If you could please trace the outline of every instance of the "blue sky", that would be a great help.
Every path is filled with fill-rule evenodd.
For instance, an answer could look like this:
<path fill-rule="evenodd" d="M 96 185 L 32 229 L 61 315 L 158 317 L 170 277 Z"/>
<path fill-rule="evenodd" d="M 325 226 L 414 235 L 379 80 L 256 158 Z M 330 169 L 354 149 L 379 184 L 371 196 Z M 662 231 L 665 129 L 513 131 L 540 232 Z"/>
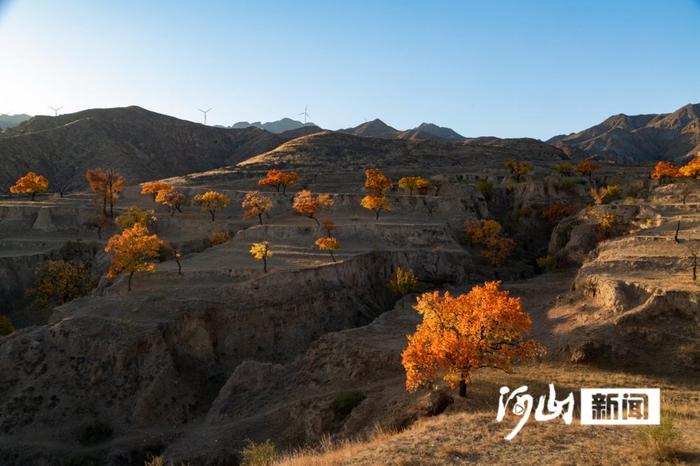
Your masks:
<path fill-rule="evenodd" d="M 64 113 L 94 107 L 137 105 L 185 119 L 202 120 L 196 108 L 213 107 L 208 123 L 229 125 L 240 120 L 267 121 L 297 114 L 308 104 L 312 119 L 325 128 L 349 127 L 377 117 L 402 130 L 426 121 L 451 127 L 466 136 L 545 137 L 584 129 L 615 113 L 669 112 L 689 102 L 700 102 L 700 0 L 514 1 L 284 1 L 192 1 L 0 0 L 0 113 L 48 114 L 48 105 L 64 105 Z"/>

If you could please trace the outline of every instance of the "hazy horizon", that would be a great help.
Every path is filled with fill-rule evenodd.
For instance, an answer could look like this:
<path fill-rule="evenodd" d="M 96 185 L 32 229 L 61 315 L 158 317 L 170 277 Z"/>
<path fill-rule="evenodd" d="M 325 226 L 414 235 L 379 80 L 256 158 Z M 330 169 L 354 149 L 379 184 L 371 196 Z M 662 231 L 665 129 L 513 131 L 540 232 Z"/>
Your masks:
<path fill-rule="evenodd" d="M 88 109 L 135 105 L 186 120 L 202 122 L 197 108 L 215 107 L 208 115 L 208 124 L 230 126 L 239 121 L 272 121 L 287 117 L 303 121 L 299 114 L 308 104 L 310 120 L 327 129 L 347 128 L 377 118 L 398 129 L 413 128 L 424 121 L 451 128 L 464 136 L 533 137 L 545 140 L 557 134 L 569 134 L 596 124 L 613 114 L 667 113 L 700 99 L 700 66 L 698 62 L 700 2 L 684 0 L 665 5 L 658 2 L 588 2 L 585 6 L 548 1 L 528 5 L 513 1 L 468 5 L 457 1 L 384 3 L 357 2 L 350 5 L 282 1 L 264 4 L 201 2 L 195 7 L 175 2 L 100 4 L 83 0 L 61 5 L 44 0 L 29 2 L 0 0 L 0 37 L 6 45 L 0 53 L 6 71 L 0 75 L 0 114 L 52 114 L 48 106 L 63 106 L 62 114 Z"/>

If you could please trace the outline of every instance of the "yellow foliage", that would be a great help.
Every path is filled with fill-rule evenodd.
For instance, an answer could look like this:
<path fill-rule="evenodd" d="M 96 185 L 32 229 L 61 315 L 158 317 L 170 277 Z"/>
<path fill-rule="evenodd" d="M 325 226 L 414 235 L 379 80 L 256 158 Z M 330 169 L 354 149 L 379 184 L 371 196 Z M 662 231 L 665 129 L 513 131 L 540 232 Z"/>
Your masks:
<path fill-rule="evenodd" d="M 427 189 L 430 184 L 428 180 L 419 176 L 409 176 L 401 178 L 398 182 L 398 187 L 401 189 L 408 190 L 410 195 L 412 195 L 414 191 L 423 191 Z"/>
<path fill-rule="evenodd" d="M 182 212 L 181 207 L 185 202 L 186 198 L 184 193 L 177 191 L 173 189 L 164 189 L 157 192 L 155 197 L 155 201 L 160 204 L 164 205 L 168 207 L 171 214 L 173 216 L 175 211 Z"/>
<path fill-rule="evenodd" d="M 209 191 L 202 194 L 195 195 L 194 203 L 201 206 L 202 209 L 209 211 L 212 221 L 215 221 L 215 211 L 226 208 L 230 203 L 230 198 L 226 195 L 222 193 L 214 191 Z"/>
<path fill-rule="evenodd" d="M 251 253 L 256 260 L 262 260 L 264 265 L 264 272 L 267 273 L 267 259 L 273 255 L 272 251 L 270 249 L 269 242 L 264 241 L 259 243 L 254 243 L 251 247 L 249 252 Z"/>
<path fill-rule="evenodd" d="M 366 177 L 364 186 L 367 191 L 378 197 L 382 197 L 392 188 L 392 183 L 390 179 L 384 175 L 383 171 L 377 168 L 369 168 L 365 170 L 365 177 Z"/>
<path fill-rule="evenodd" d="M 388 284 L 389 289 L 398 295 L 402 296 L 417 290 L 417 279 L 415 274 L 412 270 L 399 267 L 393 274 Z"/>
<path fill-rule="evenodd" d="M 506 160 L 504 163 L 505 165 L 511 172 L 515 177 L 517 182 L 519 182 L 521 178 L 531 170 L 531 165 L 527 162 L 521 162 L 514 160 Z"/>
<path fill-rule="evenodd" d="M 315 245 L 320 249 L 329 251 L 332 259 L 335 263 L 334 251 L 338 250 L 340 249 L 340 245 L 336 238 L 328 236 L 319 238 L 315 241 Z"/>
<path fill-rule="evenodd" d="M 371 194 L 365 196 L 361 201 L 362 207 L 375 212 L 376 216 L 375 218 L 378 219 L 381 211 L 390 211 L 390 205 L 387 197 L 383 195 L 381 196 Z"/>
<path fill-rule="evenodd" d="M 208 239 L 210 246 L 214 246 L 225 243 L 230 239 L 230 235 L 228 231 L 224 230 L 215 230 L 209 234 Z"/>
<path fill-rule="evenodd" d="M 159 252 L 162 242 L 156 235 L 149 235 L 146 227 L 136 222 L 131 228 L 126 229 L 120 234 L 112 236 L 105 248 L 105 252 L 111 255 L 111 262 L 108 274 L 109 277 L 114 277 L 123 272 L 129 273 L 129 282 L 128 289 L 131 290 L 131 278 L 135 272 L 155 272 L 155 259 L 159 257 Z"/>
<path fill-rule="evenodd" d="M 60 260 L 49 260 L 35 270 L 36 280 L 36 286 L 28 291 L 28 295 L 33 297 L 35 303 L 41 307 L 46 307 L 50 305 L 59 305 L 90 293 L 97 283 L 97 279 L 86 264 L 82 262 L 76 263 Z"/>
<path fill-rule="evenodd" d="M 520 298 L 510 296 L 510 292 L 499 289 L 500 282 L 496 281 L 473 287 L 469 293 L 455 296 L 446 291 L 442 296 L 438 291 L 425 293 L 419 297 L 414 307 L 424 318 L 414 334 L 408 337 L 408 346 L 402 355 L 402 362 L 406 371 L 406 389 L 412 392 L 423 386 L 428 385 L 441 376 L 453 386 L 460 385 L 460 394 L 464 395 L 466 384 L 475 370 L 484 367 L 490 367 L 509 372 L 514 364 L 531 360 L 544 353 L 544 348 L 534 341 L 526 338 L 531 326 L 530 316 L 524 311 Z"/>
<path fill-rule="evenodd" d="M 700 153 L 692 160 L 682 167 L 680 168 L 679 172 L 681 176 L 687 177 L 700 178 Z"/>
<path fill-rule="evenodd" d="M 133 227 L 134 225 L 138 223 L 148 228 L 153 223 L 157 220 L 154 210 L 151 209 L 145 210 L 140 209 L 139 207 L 131 206 L 123 213 L 116 217 L 115 223 L 123 230 Z"/>
<path fill-rule="evenodd" d="M 484 246 L 480 253 L 484 257 L 495 267 L 499 267 L 505 264 L 508 258 L 512 253 L 515 247 L 515 243 L 513 239 L 501 236 L 502 228 L 499 222 L 492 220 L 484 220 L 480 221 L 468 221 L 466 224 L 467 238 L 471 244 Z"/>
<path fill-rule="evenodd" d="M 45 177 L 31 171 L 18 179 L 10 189 L 10 193 L 21 193 L 30 194 L 33 201 L 37 193 L 42 193 L 48 191 L 49 182 Z"/>

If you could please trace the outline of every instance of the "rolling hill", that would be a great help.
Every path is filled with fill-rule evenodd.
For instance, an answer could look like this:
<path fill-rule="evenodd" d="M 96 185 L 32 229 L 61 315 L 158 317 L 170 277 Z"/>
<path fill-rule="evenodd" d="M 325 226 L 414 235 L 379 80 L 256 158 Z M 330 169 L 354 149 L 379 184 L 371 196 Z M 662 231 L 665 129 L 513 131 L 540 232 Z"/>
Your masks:
<path fill-rule="evenodd" d="M 275 134 L 257 128 L 229 129 L 206 126 L 149 111 L 139 107 L 132 106 L 123 108 L 93 109 L 56 117 L 38 116 L 0 134 L 0 189 L 5 191 L 14 180 L 30 169 L 50 178 L 51 189 L 80 188 L 87 186 L 83 175 L 86 169 L 96 167 L 112 167 L 118 169 L 130 183 L 205 170 L 236 163 L 256 154 L 267 151 L 298 135 L 293 132 L 289 134 Z"/>
<path fill-rule="evenodd" d="M 597 125 L 574 134 L 555 136 L 546 142 L 556 145 L 575 158 L 595 157 L 626 163 L 632 163 L 659 160 L 671 160 L 680 161 L 689 157 L 700 151 L 700 104 L 688 104 L 671 113 L 665 114 L 649 114 L 629 116 L 622 114 L 614 115 Z"/>

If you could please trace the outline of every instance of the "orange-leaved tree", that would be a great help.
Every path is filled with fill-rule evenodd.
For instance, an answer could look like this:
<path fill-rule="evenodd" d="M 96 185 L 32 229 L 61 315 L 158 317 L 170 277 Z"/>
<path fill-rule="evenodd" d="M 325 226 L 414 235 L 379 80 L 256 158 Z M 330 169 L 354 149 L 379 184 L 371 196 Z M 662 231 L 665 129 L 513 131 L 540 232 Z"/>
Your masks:
<path fill-rule="evenodd" d="M 262 260 L 264 265 L 264 272 L 267 273 L 267 259 L 273 255 L 268 241 L 264 241 L 259 243 L 253 243 L 250 250 L 251 255 L 257 260 Z"/>
<path fill-rule="evenodd" d="M 654 179 L 659 180 L 659 184 L 662 184 L 670 178 L 674 178 L 680 176 L 679 169 L 673 163 L 665 161 L 659 161 L 655 166 L 650 175 L 651 178 Z"/>
<path fill-rule="evenodd" d="M 381 211 L 390 211 L 390 206 L 388 198 L 385 196 L 379 196 L 371 194 L 362 198 L 361 203 L 362 207 L 375 212 L 375 218 L 377 221 L 380 215 Z"/>
<path fill-rule="evenodd" d="M 422 177 L 418 176 L 408 176 L 406 177 L 402 177 L 398 182 L 398 187 L 401 189 L 408 190 L 410 195 L 413 195 L 414 191 L 420 192 L 427 190 L 430 184 L 428 180 Z"/>
<path fill-rule="evenodd" d="M 32 202 L 33 200 L 34 202 L 36 193 L 42 193 L 48 190 L 49 183 L 46 177 L 31 171 L 18 179 L 13 186 L 10 187 L 10 193 L 17 193 L 30 194 Z"/>
<path fill-rule="evenodd" d="M 209 191 L 202 194 L 199 194 L 194 197 L 194 203 L 210 213 L 212 222 L 215 222 L 215 215 L 216 211 L 228 207 L 231 201 L 229 197 L 222 193 L 214 191 Z"/>
<path fill-rule="evenodd" d="M 179 191 L 175 190 L 169 190 L 165 189 L 157 192 L 155 197 L 155 201 L 160 204 L 167 206 L 169 210 L 171 217 L 176 211 L 182 213 L 181 207 L 185 204 L 186 198 L 185 194 Z"/>
<path fill-rule="evenodd" d="M 588 177 L 589 183 L 592 183 L 592 174 L 600 169 L 600 165 L 599 165 L 591 160 L 584 160 L 575 165 L 575 171 L 579 173 Z"/>
<path fill-rule="evenodd" d="M 336 238 L 329 236 L 319 237 L 315 242 L 315 245 L 322 250 L 327 250 L 330 254 L 332 261 L 335 262 L 336 260 L 334 256 L 334 251 L 340 249 L 340 245 Z"/>
<path fill-rule="evenodd" d="M 298 182 L 299 176 L 295 171 L 287 172 L 276 169 L 272 169 L 267 172 L 265 177 L 259 180 L 258 183 L 261 186 L 271 186 L 275 187 L 276 191 L 279 192 L 281 187 L 282 193 L 286 193 L 286 188 Z"/>
<path fill-rule="evenodd" d="M 120 234 L 115 235 L 111 237 L 105 249 L 106 252 L 112 256 L 108 275 L 111 279 L 123 272 L 128 272 L 128 290 L 131 290 L 132 277 L 135 272 L 155 272 L 155 261 L 159 256 L 159 252 L 162 242 L 155 234 L 149 235 L 149 230 L 138 222 L 130 228 L 126 229 Z"/>
<path fill-rule="evenodd" d="M 504 265 L 508 258 L 512 253 L 515 247 L 515 243 L 513 239 L 501 236 L 502 229 L 501 225 L 497 221 L 491 220 L 484 220 L 480 221 L 466 221 L 467 240 L 474 245 L 481 245 L 482 247 L 480 254 L 487 259 L 492 266 L 497 267 Z"/>
<path fill-rule="evenodd" d="M 481 368 L 488 367 L 510 372 L 514 364 L 529 361 L 544 353 L 544 348 L 533 340 L 527 338 L 531 325 L 531 318 L 523 309 L 520 298 L 510 296 L 509 291 L 499 290 L 500 282 L 495 281 L 471 288 L 470 293 L 454 296 L 447 292 L 442 295 L 438 291 L 425 293 L 419 297 L 414 307 L 424 318 L 414 334 L 408 337 L 408 346 L 402 354 L 402 362 L 406 372 L 406 389 L 410 392 L 431 384 L 440 376 L 454 388 L 459 386 L 459 396 L 466 397 L 466 387 L 473 372 Z"/>
<path fill-rule="evenodd" d="M 361 199 L 361 205 L 368 210 L 373 210 L 376 214 L 375 218 L 378 219 L 381 211 L 386 211 L 390 210 L 389 201 L 387 195 L 393 184 L 391 180 L 379 168 L 369 168 L 365 170 L 365 180 L 364 189 L 370 193 Z"/>
<path fill-rule="evenodd" d="M 113 208 L 120 195 L 124 188 L 125 180 L 117 171 L 111 168 L 106 169 L 102 168 L 86 170 L 86 177 L 92 189 L 98 196 L 102 203 L 102 210 L 104 215 L 107 216 L 107 203 L 110 206 L 109 217 L 114 219 L 114 213 Z"/>
<path fill-rule="evenodd" d="M 246 193 L 245 197 L 242 203 L 242 207 L 244 210 L 244 218 L 248 218 L 257 216 L 259 220 L 259 224 L 263 225 L 262 215 L 272 210 L 272 202 L 271 198 L 257 191 L 255 191 Z"/>
<path fill-rule="evenodd" d="M 522 177 L 530 171 L 531 167 L 530 163 L 526 162 L 522 162 L 514 160 L 505 160 L 504 164 L 511 172 L 515 178 L 516 182 L 520 182 Z"/>
<path fill-rule="evenodd" d="M 158 193 L 162 191 L 170 191 L 174 190 L 174 186 L 172 184 L 162 181 L 150 181 L 142 184 L 140 194 L 143 195 L 151 195 L 153 200 L 155 201 Z"/>
<path fill-rule="evenodd" d="M 315 195 L 309 190 L 303 190 L 296 194 L 293 200 L 293 208 L 296 214 L 299 215 L 305 216 L 315 221 L 317 225 L 321 225 L 316 217 L 319 210 L 331 207 L 334 203 L 333 199 L 328 195 L 323 194 Z"/>
<path fill-rule="evenodd" d="M 685 165 L 681 167 L 679 171 L 681 176 L 687 177 L 698 178 L 700 179 L 700 154 L 693 159 Z"/>

